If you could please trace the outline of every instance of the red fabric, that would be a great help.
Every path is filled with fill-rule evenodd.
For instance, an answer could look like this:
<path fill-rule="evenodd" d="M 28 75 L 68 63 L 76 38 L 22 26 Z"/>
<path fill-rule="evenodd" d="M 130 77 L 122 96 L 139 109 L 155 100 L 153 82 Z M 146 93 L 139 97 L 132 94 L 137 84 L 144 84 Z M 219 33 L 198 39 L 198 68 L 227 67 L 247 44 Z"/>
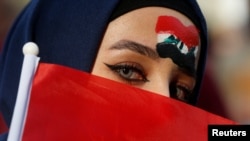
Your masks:
<path fill-rule="evenodd" d="M 1 134 L 8 131 L 8 128 L 5 122 L 1 113 L 0 111 L 0 134 Z"/>
<path fill-rule="evenodd" d="M 139 89 L 102 78 L 91 75 L 87 73 L 56 65 L 40 64 L 33 85 L 30 104 L 23 136 L 23 141 L 54 141 L 58 140 L 63 141 L 74 141 L 78 140 L 91 141 L 121 141 L 125 140 L 134 141 L 143 140 L 172 141 L 189 141 L 193 140 L 202 141 L 207 140 L 207 124 L 234 124 L 234 122 L 212 114 L 197 108 L 175 100 Z"/>

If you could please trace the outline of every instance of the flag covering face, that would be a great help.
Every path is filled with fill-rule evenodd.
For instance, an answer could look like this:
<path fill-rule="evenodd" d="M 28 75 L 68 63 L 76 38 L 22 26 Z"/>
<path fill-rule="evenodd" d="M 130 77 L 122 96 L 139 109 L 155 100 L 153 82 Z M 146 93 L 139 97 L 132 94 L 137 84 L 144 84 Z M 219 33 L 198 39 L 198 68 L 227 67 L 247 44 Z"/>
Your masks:
<path fill-rule="evenodd" d="M 207 124 L 234 124 L 232 121 L 225 119 L 176 100 L 159 95 L 110 80 L 92 75 L 87 73 L 56 65 L 48 64 L 40 64 L 36 73 L 31 94 L 27 117 L 22 139 L 24 141 L 33 140 L 37 141 L 74 140 L 97 140 L 95 141 L 105 140 L 109 141 L 114 140 L 183 140 L 207 140 Z"/>

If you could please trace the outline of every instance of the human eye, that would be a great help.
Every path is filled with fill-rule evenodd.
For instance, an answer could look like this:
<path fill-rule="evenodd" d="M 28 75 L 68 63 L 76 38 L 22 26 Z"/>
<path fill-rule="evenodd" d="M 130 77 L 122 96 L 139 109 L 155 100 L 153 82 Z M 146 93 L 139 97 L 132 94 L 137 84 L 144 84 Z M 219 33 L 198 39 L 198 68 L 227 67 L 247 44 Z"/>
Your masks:
<path fill-rule="evenodd" d="M 146 74 L 143 69 L 139 64 L 131 62 L 124 62 L 116 64 L 113 65 L 105 63 L 104 63 L 108 68 L 114 72 L 121 78 L 127 82 L 129 82 L 131 84 L 144 83 L 149 81 L 146 76 Z"/>
<path fill-rule="evenodd" d="M 174 98 L 181 101 L 188 102 L 189 102 L 190 99 L 192 94 L 192 90 L 186 85 L 185 84 L 177 83 L 176 82 L 171 84 L 170 85 L 170 97 Z"/>

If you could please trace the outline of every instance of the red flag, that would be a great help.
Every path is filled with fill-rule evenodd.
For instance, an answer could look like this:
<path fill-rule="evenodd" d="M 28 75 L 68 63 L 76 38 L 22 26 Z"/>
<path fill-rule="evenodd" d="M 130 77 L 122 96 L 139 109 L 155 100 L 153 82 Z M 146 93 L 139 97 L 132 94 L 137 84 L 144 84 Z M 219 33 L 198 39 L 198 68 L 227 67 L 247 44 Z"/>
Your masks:
<path fill-rule="evenodd" d="M 40 64 L 35 77 L 32 89 L 26 122 L 23 135 L 23 141 L 66 141 L 70 140 L 74 141 L 78 140 L 95 141 L 105 140 L 110 141 L 116 140 L 117 141 L 127 140 L 131 141 L 146 140 L 155 140 L 159 141 L 164 140 L 176 141 L 207 140 L 207 134 L 208 124 L 235 124 L 234 122 L 189 105 L 179 101 L 123 84 L 88 74 L 88 73 L 57 65 L 47 64 Z"/>

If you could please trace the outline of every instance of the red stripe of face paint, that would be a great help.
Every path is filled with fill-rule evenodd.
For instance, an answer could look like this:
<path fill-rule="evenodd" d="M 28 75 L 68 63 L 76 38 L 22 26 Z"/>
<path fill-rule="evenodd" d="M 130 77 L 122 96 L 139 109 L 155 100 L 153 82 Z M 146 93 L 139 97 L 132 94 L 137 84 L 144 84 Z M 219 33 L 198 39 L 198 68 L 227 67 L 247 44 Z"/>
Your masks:
<path fill-rule="evenodd" d="M 156 33 L 168 33 L 173 34 L 183 42 L 189 47 L 193 47 L 198 45 L 199 43 L 199 36 L 198 31 L 196 27 L 191 25 L 192 26 L 186 26 L 181 23 L 178 19 L 172 16 L 159 16 L 156 27 Z"/>

